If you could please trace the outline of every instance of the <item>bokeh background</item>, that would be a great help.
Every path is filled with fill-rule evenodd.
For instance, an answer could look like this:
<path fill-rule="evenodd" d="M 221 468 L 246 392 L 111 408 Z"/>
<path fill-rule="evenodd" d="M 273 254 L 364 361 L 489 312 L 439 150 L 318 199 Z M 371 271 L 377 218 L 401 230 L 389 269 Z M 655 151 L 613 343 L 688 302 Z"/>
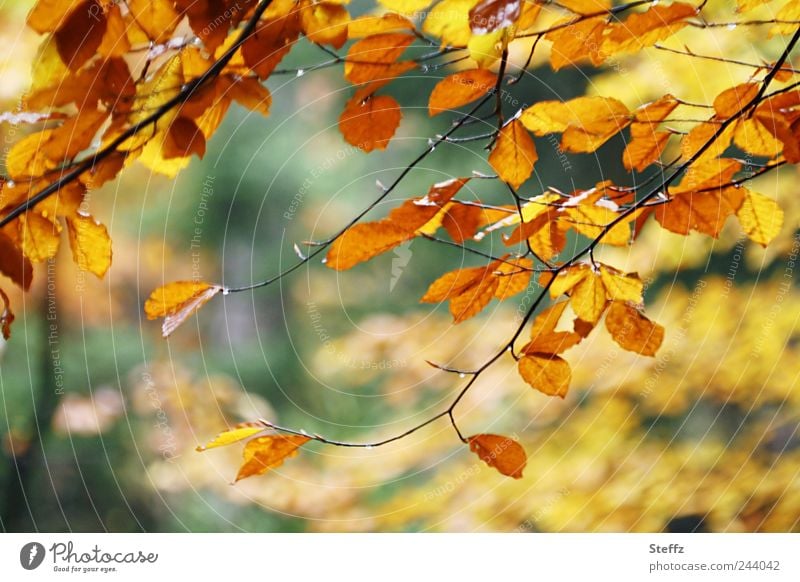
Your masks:
<path fill-rule="evenodd" d="M 749 244 L 732 220 L 718 241 L 697 235 L 680 238 L 650 225 L 631 248 L 603 250 L 599 258 L 646 279 L 648 314 L 668 330 L 656 359 L 623 352 L 602 329 L 567 354 L 575 379 L 566 400 L 547 398 L 521 382 L 509 357 L 486 372 L 457 411 L 464 433 L 493 432 L 520 439 L 530 456 L 523 480 L 504 479 L 461 445 L 445 420 L 386 447 L 360 451 L 307 444 L 303 454 L 265 476 L 230 485 L 242 454 L 238 445 L 201 454 L 193 449 L 231 424 L 260 417 L 341 440 L 372 441 L 401 432 L 447 406 L 463 381 L 428 366 L 425 359 L 474 368 L 505 342 L 514 328 L 522 295 L 456 327 L 444 307 L 417 304 L 428 284 L 445 271 L 477 263 L 461 251 L 420 240 L 345 273 L 336 273 L 315 262 L 268 289 L 219 297 L 167 341 L 160 339 L 160 324 L 143 318 L 142 302 L 160 283 L 194 277 L 235 286 L 267 278 L 296 259 L 293 244 L 330 236 L 379 193 L 377 182 L 388 183 L 450 120 L 429 120 L 421 98 L 448 70 L 420 70 L 392 86 L 404 109 L 403 124 L 387 151 L 365 154 L 346 144 L 335 126 L 349 92 L 338 68 L 271 79 L 273 106 L 269 119 L 234 107 L 206 153 L 172 182 L 137 164 L 91 197 L 92 212 L 107 225 L 114 242 L 114 265 L 102 282 L 77 271 L 63 246 L 58 259 L 38 268 L 32 293 L 12 296 L 18 315 L 11 341 L 0 345 L 0 518 L 5 531 L 792 531 L 800 529 L 800 356 L 798 266 L 800 204 L 796 169 L 787 169 L 757 182 L 756 190 L 776 198 L 787 213 L 782 234 L 767 251 Z M 633 107 L 670 91 L 683 99 L 708 103 L 721 89 L 746 80 L 750 70 L 650 50 L 604 70 L 549 71 L 544 52 L 513 92 L 521 107 L 541 99 L 570 98 L 587 92 L 615 96 Z M 547 139 L 536 140 L 541 159 L 523 194 L 538 195 L 546 185 L 568 190 L 605 178 L 629 184 L 620 164 L 622 137 L 603 148 L 598 156 L 565 156 Z M 39 38 L 23 24 L 30 0 L 0 0 L 0 111 L 13 110 L 26 85 Z M 480 146 L 438 148 L 373 215 L 382 216 L 400 200 L 424 193 L 433 182 L 489 169 Z M 757 30 L 684 31 L 674 44 L 690 41 L 692 49 L 756 61 L 774 59 L 782 46 Z M 506 191 L 490 180 L 473 180 L 463 192 L 489 202 L 506 203 Z M 306 68 L 327 58 L 314 47 L 299 45 L 282 66 Z M 0 125 L 4 155 L 22 130 Z M 486 251 L 500 253 L 500 240 L 485 240 Z M 528 55 L 523 45 L 512 56 L 518 64 Z"/>

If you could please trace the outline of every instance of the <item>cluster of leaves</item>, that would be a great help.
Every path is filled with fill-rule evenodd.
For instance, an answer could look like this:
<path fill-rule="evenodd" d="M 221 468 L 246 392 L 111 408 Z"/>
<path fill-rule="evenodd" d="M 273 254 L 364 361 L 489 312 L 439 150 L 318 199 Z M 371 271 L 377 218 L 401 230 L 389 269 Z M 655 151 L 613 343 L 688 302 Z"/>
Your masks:
<path fill-rule="evenodd" d="M 539 292 L 507 346 L 476 372 L 449 408 L 432 419 L 448 416 L 461 441 L 504 474 L 519 477 L 525 460 L 518 445 L 506 437 L 485 435 L 463 438 L 452 411 L 477 377 L 510 348 L 523 379 L 544 394 L 565 397 L 572 372 L 562 353 L 580 343 L 605 319 L 605 327 L 620 347 L 649 357 L 657 353 L 665 331 L 643 314 L 643 283 L 636 273 L 626 273 L 594 259 L 598 245 L 630 246 L 651 216 L 663 229 L 685 235 L 694 230 L 716 238 L 729 217 L 735 214 L 748 237 L 764 246 L 782 227 L 782 213 L 773 200 L 743 186 L 756 176 L 800 160 L 800 92 L 788 60 L 798 38 L 798 2 L 790 0 L 768 24 L 770 34 L 790 36 L 777 62 L 758 65 L 750 78 L 721 92 L 711 103 L 691 103 L 668 93 L 631 110 L 614 96 L 585 96 L 566 101 L 542 101 L 510 112 L 503 96 L 523 74 L 543 39 L 552 69 L 603 63 L 656 45 L 688 27 L 701 32 L 710 25 L 703 17 L 704 4 L 639 0 L 613 6 L 610 0 L 565 0 L 555 3 L 521 0 L 440 0 L 427 13 L 420 27 L 406 16 L 428 8 L 431 0 L 380 0 L 383 12 L 352 18 L 343 2 L 306 0 L 204 1 L 130 0 L 122 4 L 97 0 L 39 0 L 28 17 L 29 26 L 46 36 L 33 69 L 33 82 L 22 109 L 3 120 L 37 127 L 10 150 L 0 193 L 0 271 L 27 290 L 34 264 L 55 256 L 64 223 L 77 266 L 101 277 L 111 265 L 111 244 L 106 229 L 87 213 L 85 194 L 109 181 L 135 159 L 172 178 L 196 155 L 201 157 L 233 101 L 267 115 L 272 97 L 263 82 L 280 73 L 279 63 L 302 37 L 332 57 L 317 67 L 340 65 L 353 90 L 338 121 L 343 138 L 366 152 L 387 148 L 402 120 L 400 104 L 384 91 L 392 82 L 428 61 L 458 53 L 462 69 L 444 77 L 428 95 L 429 115 L 455 114 L 452 129 L 437 138 L 365 211 L 308 255 L 299 252 L 301 264 L 327 249 L 326 265 L 335 270 L 346 270 L 419 236 L 456 246 L 490 260 L 485 265 L 447 272 L 431 284 L 422 302 L 448 302 L 456 324 L 476 315 L 494 299 L 504 301 L 529 288 L 536 272 Z M 390 194 L 411 169 L 440 144 L 447 145 L 488 103 L 494 131 L 459 139 L 486 142 L 501 201 L 491 204 L 457 198 L 465 183 L 481 174 L 434 184 L 425 196 L 408 199 L 380 221 L 360 220 Z M 628 186 L 607 181 L 583 185 L 569 194 L 552 187 L 535 196 L 522 198 L 517 191 L 532 177 L 538 158 L 534 137 L 560 134 L 562 152 L 590 155 L 624 131 L 630 136 L 621 159 L 624 169 L 643 176 Z M 215 284 L 180 281 L 155 290 L 144 307 L 149 318 L 165 318 L 162 330 L 165 337 L 214 296 L 231 291 Z M 247 444 L 240 479 L 274 466 L 308 440 L 339 444 L 316 435 L 280 434 L 256 437 Z M 499 258 L 466 245 L 499 231 L 510 251 Z M 268 424 L 236 428 L 212 444 L 225 444 L 270 428 L 291 432 Z M 531 55 L 516 78 L 508 73 L 510 52 L 524 43 Z M 581 251 L 565 252 L 570 230 L 588 241 Z M 7 337 L 13 316 L 6 295 L 3 331 Z M 530 323 L 531 340 L 517 352 L 516 341 Z M 762 2 L 740 1 L 736 12 L 745 13 Z M 679 150 L 674 160 L 662 160 L 673 148 Z M 557 302 L 542 312 L 547 297 Z M 436 237 L 443 228 L 451 241 Z"/>

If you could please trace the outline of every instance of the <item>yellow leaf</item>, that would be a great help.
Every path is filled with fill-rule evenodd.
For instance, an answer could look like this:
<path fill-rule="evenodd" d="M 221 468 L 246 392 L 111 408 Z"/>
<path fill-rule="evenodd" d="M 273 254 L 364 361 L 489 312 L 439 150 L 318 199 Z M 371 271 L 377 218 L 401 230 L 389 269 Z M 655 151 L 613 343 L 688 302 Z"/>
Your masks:
<path fill-rule="evenodd" d="M 473 69 L 453 74 L 438 82 L 432 91 L 429 98 L 429 115 L 434 116 L 445 111 L 457 108 L 474 101 L 494 88 L 498 77 L 493 73 L 485 69 Z"/>
<path fill-rule="evenodd" d="M 144 309 L 149 320 L 164 317 L 164 322 L 162 326 L 162 335 L 166 338 L 179 326 L 211 299 L 222 290 L 222 286 L 209 284 L 204 282 L 178 281 L 163 286 L 153 291 L 145 303 Z"/>
<path fill-rule="evenodd" d="M 522 124 L 518 120 L 514 120 L 501 130 L 494 148 L 489 157 L 489 162 L 498 173 L 501 179 L 516 189 L 520 187 L 531 175 L 535 163 L 539 158 L 533 141 Z"/>
<path fill-rule="evenodd" d="M 197 447 L 196 450 L 202 452 L 213 448 L 230 445 L 250 437 L 260 432 L 263 432 L 267 428 L 257 423 L 246 423 L 222 432 L 206 444 Z"/>
<path fill-rule="evenodd" d="M 285 459 L 295 456 L 299 448 L 311 439 L 310 437 L 295 435 L 272 435 L 252 439 L 245 446 L 243 453 L 243 462 L 236 477 L 236 481 L 255 475 L 260 475 L 283 464 Z"/>
<path fill-rule="evenodd" d="M 664 333 L 664 328 L 658 324 L 651 321 L 634 308 L 622 302 L 613 301 L 606 317 L 606 326 L 615 342 L 624 349 L 648 356 L 654 356 L 663 341 Z"/>
<path fill-rule="evenodd" d="M 761 194 L 744 189 L 744 199 L 736 214 L 743 229 L 751 240 L 763 246 L 767 246 L 779 233 L 783 224 L 784 213 L 775 201 Z"/>
<path fill-rule="evenodd" d="M 722 119 L 726 119 L 738 113 L 754 99 L 758 93 L 760 88 L 760 83 L 744 83 L 730 88 L 717 95 L 713 104 L 715 110 L 718 116 Z"/>
<path fill-rule="evenodd" d="M 550 63 L 552 68 L 557 71 L 569 65 L 577 65 L 587 60 L 596 66 L 602 64 L 606 56 L 600 50 L 604 30 L 606 26 L 606 18 L 601 16 L 582 20 L 545 34 L 545 38 L 553 43 L 550 52 Z M 571 22 L 572 18 L 562 22 L 564 23 Z"/>
<path fill-rule="evenodd" d="M 666 146 L 671 134 L 670 132 L 662 131 L 648 131 L 637 133 L 628 144 L 623 153 L 623 163 L 625 168 L 630 171 L 634 169 L 641 172 L 654 163 L 658 161 Z M 636 127 L 636 123 L 631 128 Z"/>
<path fill-rule="evenodd" d="M 328 44 L 338 49 L 347 41 L 348 31 L 349 14 L 343 6 L 328 2 L 306 2 L 301 10 L 301 22 L 305 35 L 310 41 L 321 44 Z"/>
<path fill-rule="evenodd" d="M 476 35 L 471 37 L 467 45 L 470 53 L 470 57 L 482 68 L 487 68 L 493 65 L 501 56 L 504 50 L 513 38 L 508 29 L 502 28 L 484 35 Z"/>
<path fill-rule="evenodd" d="M 783 143 L 775 137 L 772 134 L 762 123 L 757 116 L 744 119 L 740 119 L 737 123 L 733 138 L 735 144 L 744 151 L 754 155 L 772 158 L 778 155 L 783 150 Z"/>
<path fill-rule="evenodd" d="M 61 226 L 57 222 L 53 222 L 37 213 L 33 212 L 28 212 L 19 218 L 19 229 L 22 252 L 33 262 L 41 262 L 55 256 L 58 250 L 60 238 Z"/>
<path fill-rule="evenodd" d="M 91 216 L 76 215 L 67 218 L 67 222 L 70 245 L 74 260 L 79 269 L 91 272 L 98 277 L 103 277 L 111 264 L 112 258 L 111 240 L 105 226 L 96 222 Z"/>
<path fill-rule="evenodd" d="M 600 274 L 608 299 L 618 301 L 625 301 L 633 303 L 641 303 L 644 289 L 644 284 L 636 274 L 623 274 L 611 269 L 605 265 L 601 265 L 600 270 Z"/>
<path fill-rule="evenodd" d="M 466 47 L 472 37 L 472 33 L 469 23 L 469 11 L 479 0 L 443 0 L 435 5 L 426 17 L 423 27 L 424 32 L 441 40 L 443 47 Z"/>
<path fill-rule="evenodd" d="M 559 356 L 546 354 L 529 354 L 519 358 L 518 369 L 521 376 L 532 387 L 547 395 L 564 398 L 568 390 L 571 379 L 571 370 L 569 364 Z"/>
<path fill-rule="evenodd" d="M 596 323 L 601 317 L 606 306 L 606 291 L 600 276 L 591 271 L 574 287 L 570 297 L 570 303 L 573 309 L 580 319 L 592 323 Z"/>
<path fill-rule="evenodd" d="M 502 474 L 517 479 L 522 478 L 527 459 L 527 455 L 521 445 L 514 440 L 503 436 L 491 434 L 478 434 L 467 438 L 471 451 L 476 453 L 486 464 L 498 470 Z"/>
<path fill-rule="evenodd" d="M 773 19 L 783 22 L 773 25 L 768 32 L 770 37 L 777 34 L 787 35 L 794 34 L 797 29 L 797 24 L 792 23 L 800 20 L 800 3 L 796 0 L 788 0 L 775 15 Z"/>

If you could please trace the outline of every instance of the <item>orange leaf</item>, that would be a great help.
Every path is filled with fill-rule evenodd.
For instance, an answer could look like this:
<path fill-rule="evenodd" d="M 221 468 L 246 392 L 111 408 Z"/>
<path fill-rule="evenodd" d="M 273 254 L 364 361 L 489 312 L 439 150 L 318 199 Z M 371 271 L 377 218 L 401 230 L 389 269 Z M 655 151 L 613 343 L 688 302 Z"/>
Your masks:
<path fill-rule="evenodd" d="M 414 231 L 400 225 L 385 220 L 377 222 L 358 224 L 351 227 L 334 241 L 326 257 L 326 266 L 336 270 L 346 270 L 377 255 L 387 251 L 402 243 L 414 237 Z"/>
<path fill-rule="evenodd" d="M 351 46 L 345 61 L 344 70 L 345 78 L 352 83 L 359 84 L 384 79 L 391 79 L 415 66 L 414 62 L 397 63 L 396 61 L 413 41 L 415 37 L 409 34 L 395 33 L 384 33 L 370 36 L 358 41 Z"/>
<path fill-rule="evenodd" d="M 180 325 L 223 289 L 221 286 L 202 282 L 178 281 L 160 287 L 153 291 L 145 303 L 144 308 L 148 318 L 152 320 L 164 316 L 164 322 L 162 326 L 162 335 L 166 338 Z"/>
<path fill-rule="evenodd" d="M 611 26 L 602 49 L 609 55 L 621 52 L 634 52 L 668 38 L 687 25 L 687 18 L 697 15 L 697 9 L 691 5 L 679 2 L 674 2 L 669 5 L 660 4 L 654 5 L 643 13 L 633 13 L 622 22 Z"/>
<path fill-rule="evenodd" d="M 260 475 L 283 464 L 285 459 L 295 456 L 299 448 L 311 439 L 310 437 L 295 435 L 272 435 L 252 439 L 245 446 L 243 453 L 243 462 L 236 477 L 236 481 L 255 475 Z"/>
<path fill-rule="evenodd" d="M 664 333 L 664 328 L 658 324 L 651 321 L 634 308 L 622 302 L 613 301 L 606 317 L 606 326 L 615 342 L 624 349 L 648 356 L 654 356 L 663 341 Z"/>
<path fill-rule="evenodd" d="M 522 348 L 521 352 L 525 354 L 559 354 L 580 342 L 584 338 L 576 332 L 554 331 L 568 303 L 564 301 L 553 305 L 539 314 L 534 321 L 531 330 L 531 341 Z"/>
<path fill-rule="evenodd" d="M 67 222 L 70 244 L 74 260 L 79 269 L 91 272 L 98 277 L 103 277 L 111 264 L 112 258 L 111 240 L 105 226 L 95 221 L 92 217 L 77 214 L 71 217 L 67 218 Z"/>
<path fill-rule="evenodd" d="M 606 26 L 606 17 L 600 16 L 579 21 L 546 34 L 545 38 L 553 43 L 550 54 L 550 63 L 553 70 L 557 71 L 568 65 L 577 65 L 587 60 L 596 66 L 602 64 L 606 57 L 600 49 L 602 44 L 603 32 Z"/>
<path fill-rule="evenodd" d="M 474 285 L 486 274 L 486 267 L 472 267 L 449 272 L 435 280 L 429 287 L 425 294 L 419 301 L 425 303 L 438 303 L 442 301 L 447 300 L 462 294 L 465 290 Z"/>
<path fill-rule="evenodd" d="M 569 364 L 560 357 L 555 355 L 531 353 L 521 357 L 518 363 L 518 369 L 521 376 L 532 387 L 547 395 L 564 398 L 568 390 L 571 379 L 571 370 Z"/>
<path fill-rule="evenodd" d="M 638 108 L 634 111 L 634 121 L 638 123 L 655 124 L 659 123 L 666 119 L 679 104 L 675 97 L 668 93 L 655 101 L 642 106 Z"/>
<path fill-rule="evenodd" d="M 82 1 L 80 0 L 38 0 L 27 15 L 27 24 L 37 32 L 41 33 L 54 32 L 64 21 L 69 13 Z"/>
<path fill-rule="evenodd" d="M 757 156 L 761 156 L 771 158 L 777 156 L 783 150 L 783 143 L 772 134 L 757 116 L 738 120 L 734 133 L 733 138 L 734 143 L 744 151 Z"/>
<path fill-rule="evenodd" d="M 504 436 L 489 434 L 479 434 L 468 437 L 469 446 L 471 451 L 476 453 L 486 464 L 498 470 L 502 474 L 517 479 L 521 478 L 527 461 L 527 456 L 521 445 L 514 440 Z"/>
<path fill-rule="evenodd" d="M 492 274 L 499 282 L 494 294 L 497 299 L 504 300 L 523 291 L 528 287 L 532 273 L 533 263 L 530 258 L 519 258 L 504 262 L 499 264 Z"/>
<path fill-rule="evenodd" d="M 501 130 L 494 148 L 489 157 L 489 162 L 498 173 L 501 179 L 516 189 L 531 176 L 535 162 L 538 158 L 534 143 L 522 124 L 518 120 L 514 120 Z"/>
<path fill-rule="evenodd" d="M 358 94 L 349 100 L 339 120 L 339 128 L 347 142 L 367 152 L 377 149 L 385 149 L 399 126 L 402 115 L 399 103 L 391 96 L 378 96 L 370 95 L 363 99 Z"/>
<path fill-rule="evenodd" d="M 666 146 L 671 133 L 664 131 L 651 131 L 651 130 L 635 136 L 627 145 L 623 153 L 623 163 L 625 168 L 630 171 L 634 169 L 641 172 L 654 163 L 658 161 Z"/>
<path fill-rule="evenodd" d="M 265 426 L 259 423 L 243 423 L 220 433 L 213 439 L 206 444 L 196 447 L 196 451 L 201 452 L 214 448 L 225 446 L 235 443 L 250 437 L 267 429 Z"/>
<path fill-rule="evenodd" d="M 730 88 L 717 95 L 714 101 L 713 105 L 716 112 L 721 119 L 726 119 L 738 113 L 755 98 L 759 91 L 760 87 L 760 83 L 745 83 Z"/>
<path fill-rule="evenodd" d="M 271 95 L 268 89 L 260 83 L 257 79 L 250 77 L 241 77 L 230 83 L 227 94 L 239 104 L 249 109 L 260 113 L 266 117 L 269 113 L 271 102 Z"/>
<path fill-rule="evenodd" d="M 499 280 L 495 277 L 487 276 L 477 284 L 468 288 L 461 294 L 455 297 L 450 300 L 450 311 L 454 319 L 454 323 L 458 324 L 474 316 L 487 306 L 494 296 L 499 285 Z"/>
<path fill-rule="evenodd" d="M 457 108 L 474 101 L 494 88 L 497 81 L 497 75 L 486 69 L 473 69 L 453 74 L 438 82 L 431 93 L 428 106 L 430 116 L 434 116 L 445 111 Z"/>
<path fill-rule="evenodd" d="M 241 53 L 245 63 L 252 70 L 263 80 L 267 78 L 291 49 L 293 45 L 297 40 L 300 33 L 299 11 L 293 5 L 287 13 L 260 22 L 254 34 L 243 43 Z"/>

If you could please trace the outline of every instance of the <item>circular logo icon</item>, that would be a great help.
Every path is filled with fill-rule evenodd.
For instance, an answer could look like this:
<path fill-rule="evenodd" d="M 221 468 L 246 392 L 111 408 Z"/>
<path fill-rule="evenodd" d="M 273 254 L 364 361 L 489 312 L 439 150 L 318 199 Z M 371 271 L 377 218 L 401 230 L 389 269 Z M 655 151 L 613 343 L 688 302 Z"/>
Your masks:
<path fill-rule="evenodd" d="M 27 570 L 33 570 L 40 566 L 45 557 L 45 549 L 43 545 L 37 542 L 29 542 L 23 546 L 20 552 L 20 562 L 23 568 Z"/>

